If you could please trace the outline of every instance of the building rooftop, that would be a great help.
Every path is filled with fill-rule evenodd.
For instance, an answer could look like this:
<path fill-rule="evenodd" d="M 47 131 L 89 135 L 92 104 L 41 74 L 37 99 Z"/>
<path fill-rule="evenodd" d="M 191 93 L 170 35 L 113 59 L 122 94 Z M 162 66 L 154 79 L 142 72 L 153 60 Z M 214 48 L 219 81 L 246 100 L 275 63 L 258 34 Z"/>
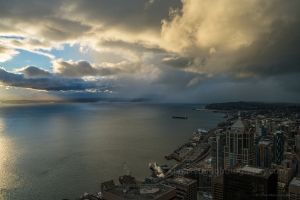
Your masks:
<path fill-rule="evenodd" d="M 109 180 L 111 181 L 108 181 L 101 183 L 101 189 L 105 190 L 111 188 L 115 186 L 115 184 L 113 180 Z"/>
<path fill-rule="evenodd" d="M 223 174 L 220 175 L 213 180 L 213 183 L 216 183 L 223 184 Z"/>
<path fill-rule="evenodd" d="M 144 184 L 140 185 L 119 185 L 114 187 L 107 190 L 105 191 L 120 197 L 121 197 L 125 199 L 154 199 L 159 197 L 170 191 L 175 189 L 173 187 L 161 184 Z"/>
<path fill-rule="evenodd" d="M 293 185 L 299 187 L 300 185 L 300 178 L 296 177 L 294 177 L 290 183 L 290 185 Z"/>
<path fill-rule="evenodd" d="M 251 166 L 243 164 L 236 164 L 232 166 L 228 169 L 228 170 L 236 174 L 247 174 L 260 177 L 265 177 L 265 178 L 270 176 L 270 175 L 276 171 L 275 169 L 263 168 L 264 167 Z"/>
<path fill-rule="evenodd" d="M 269 145 L 270 143 L 269 139 L 262 139 L 264 140 L 260 140 L 258 144 L 262 144 Z"/>
<path fill-rule="evenodd" d="M 182 185 L 188 185 L 194 182 L 195 182 L 195 180 L 187 178 L 181 177 L 176 177 L 171 180 L 172 183 L 176 183 Z"/>
<path fill-rule="evenodd" d="M 244 125 L 241 119 L 241 117 L 239 117 L 237 121 L 230 127 L 235 128 L 244 128 Z"/>
<path fill-rule="evenodd" d="M 276 135 L 283 135 L 283 132 L 281 131 L 277 131 L 273 134 Z"/>

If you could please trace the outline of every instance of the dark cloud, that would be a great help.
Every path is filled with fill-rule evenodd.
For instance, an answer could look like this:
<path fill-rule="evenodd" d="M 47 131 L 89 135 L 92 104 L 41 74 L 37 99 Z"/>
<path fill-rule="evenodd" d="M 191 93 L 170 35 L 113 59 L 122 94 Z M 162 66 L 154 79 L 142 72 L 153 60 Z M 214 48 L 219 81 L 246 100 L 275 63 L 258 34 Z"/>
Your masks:
<path fill-rule="evenodd" d="M 161 62 L 161 63 L 175 68 L 182 69 L 187 68 L 192 62 L 192 60 L 187 58 L 181 57 L 166 57 L 168 58 L 163 58 Z"/>
<path fill-rule="evenodd" d="M 41 29 L 40 32 L 41 36 L 43 36 L 51 40 L 58 41 L 65 41 L 74 39 L 79 38 L 86 32 L 90 30 L 92 28 L 89 26 L 85 25 L 80 22 L 71 20 L 56 18 L 47 18 L 43 20 L 43 24 Z"/>
<path fill-rule="evenodd" d="M 93 76 L 107 76 L 125 74 L 131 74 L 143 70 L 143 68 L 148 68 L 142 63 L 135 63 L 128 61 L 123 61 L 119 63 L 103 63 L 100 65 L 92 65 L 86 61 L 82 60 L 80 60 L 75 62 L 71 61 L 55 60 L 51 63 L 53 63 L 53 68 L 55 73 L 62 76 L 71 77 Z"/>
<path fill-rule="evenodd" d="M 67 12 L 67 16 L 75 16 L 83 21 L 89 22 L 93 24 L 97 24 L 101 25 L 105 29 L 109 29 L 113 27 L 118 27 L 124 31 L 133 32 L 142 32 L 146 30 L 153 29 L 157 31 L 161 30 L 161 20 L 167 18 L 168 18 L 169 9 L 170 7 L 179 8 L 183 5 L 180 0 L 173 0 L 155 1 L 149 6 L 145 7 L 149 2 L 149 0 L 130 0 L 126 1 L 114 0 L 108 1 L 100 0 L 92 0 L 87 3 L 83 1 L 69 1 L 65 2 L 64 7 L 68 13 Z"/>
<path fill-rule="evenodd" d="M 282 20 L 275 21 L 272 25 L 272 30 L 268 34 L 252 43 L 249 47 L 241 49 L 236 55 L 239 59 L 235 63 L 235 69 L 231 73 L 232 75 L 237 76 L 273 76 L 287 74 L 291 73 L 300 72 L 300 18 L 286 25 Z"/>
<path fill-rule="evenodd" d="M 40 77 L 38 78 L 45 77 L 50 77 L 52 76 L 51 73 L 43 69 L 35 67 L 36 66 L 27 66 L 25 67 L 21 69 L 20 69 L 16 71 L 24 74 L 26 78 L 35 78 Z"/>
<path fill-rule="evenodd" d="M 107 85 L 103 84 L 103 85 L 98 81 L 86 81 L 82 79 L 78 78 L 66 78 L 54 76 L 46 78 L 39 78 L 41 77 L 33 78 L 25 78 L 24 74 L 16 74 L 9 72 L 6 71 L 2 68 L 0 68 L 0 81 L 1 85 L 16 87 L 34 89 L 38 90 L 55 91 L 67 91 L 71 90 L 76 91 L 91 89 L 103 89 L 107 87 Z"/>
<path fill-rule="evenodd" d="M 289 3 L 283 0 L 278 1 L 262 2 L 237 2 L 232 0 L 218 1 L 207 3 L 204 1 L 194 1 L 188 0 L 183 2 L 183 6 L 182 10 L 173 12 L 171 20 L 163 20 L 163 26 L 162 35 L 166 43 L 164 46 L 167 50 L 178 52 L 179 57 L 188 57 L 193 58 L 194 62 L 183 69 L 194 72 L 212 74 L 225 73 L 229 73 L 234 76 L 239 77 L 274 76 L 284 73 L 291 73 L 299 71 L 300 57 L 300 15 L 298 9 L 300 2 L 294 1 Z M 170 63 L 170 66 L 176 67 L 176 63 Z M 194 8 L 201 8 L 201 13 L 200 11 Z"/>
<path fill-rule="evenodd" d="M 2 1 L 0 5 L 0 18 L 1 16 L 0 26 L 3 29 L 0 29 L 0 34 L 7 35 L 5 34 L 24 36 L 22 37 L 34 36 L 31 38 L 43 38 L 50 41 L 55 42 L 64 42 L 76 39 L 82 37 L 83 34 L 91 29 L 91 27 L 79 21 L 74 20 L 74 18 L 70 19 L 65 19 L 59 16 L 59 10 L 63 3 L 62 1 L 45 1 L 29 0 L 25 2 L 18 0 L 13 0 L 11 1 Z"/>
<path fill-rule="evenodd" d="M 279 88 L 276 89 L 280 90 L 279 89 L 296 94 L 299 94 L 300 88 L 299 80 L 300 74 L 298 71 L 297 73 L 289 74 L 284 74 L 279 76 L 273 77 L 272 78 L 273 81 L 277 83 L 278 83 Z M 298 98 L 299 103 L 300 102 L 300 98 Z"/>
<path fill-rule="evenodd" d="M 158 54 L 163 53 L 168 53 L 163 49 L 161 48 L 157 45 L 153 45 L 153 46 L 137 42 L 127 42 L 119 40 L 105 40 L 107 41 L 102 41 L 98 43 L 99 46 L 104 47 L 111 49 L 121 49 L 128 50 L 139 53 L 150 52 Z"/>

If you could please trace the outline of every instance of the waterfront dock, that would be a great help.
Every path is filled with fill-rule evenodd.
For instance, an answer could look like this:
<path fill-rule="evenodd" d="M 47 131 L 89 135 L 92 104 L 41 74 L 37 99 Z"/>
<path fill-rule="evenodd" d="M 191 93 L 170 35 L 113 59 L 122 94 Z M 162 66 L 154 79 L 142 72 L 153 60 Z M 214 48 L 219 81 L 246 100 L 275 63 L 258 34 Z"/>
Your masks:
<path fill-rule="evenodd" d="M 173 153 L 167 156 L 164 157 L 168 160 L 174 159 L 179 162 L 181 162 L 184 158 L 179 157 L 176 153 Z"/>

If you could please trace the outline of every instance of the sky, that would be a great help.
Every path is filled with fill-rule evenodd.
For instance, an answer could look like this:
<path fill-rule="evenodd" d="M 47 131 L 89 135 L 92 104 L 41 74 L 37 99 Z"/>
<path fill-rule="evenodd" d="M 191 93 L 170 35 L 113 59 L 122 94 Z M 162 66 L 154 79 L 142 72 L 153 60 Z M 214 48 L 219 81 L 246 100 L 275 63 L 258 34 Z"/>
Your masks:
<path fill-rule="evenodd" d="M 233 101 L 263 101 L 300 103 L 300 0 L 209 0 L 87 0 L 11 0 L 9 1 L 0 1 L 0 99 L 52 99 L 75 98 L 125 98 L 129 99 L 144 98 L 162 102 L 203 103 Z"/>

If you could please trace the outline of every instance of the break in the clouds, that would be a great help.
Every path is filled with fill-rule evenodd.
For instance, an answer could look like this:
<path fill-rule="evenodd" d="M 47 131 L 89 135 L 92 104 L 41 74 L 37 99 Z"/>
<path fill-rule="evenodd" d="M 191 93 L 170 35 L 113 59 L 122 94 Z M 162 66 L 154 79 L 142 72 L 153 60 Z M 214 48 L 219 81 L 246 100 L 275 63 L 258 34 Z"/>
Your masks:
<path fill-rule="evenodd" d="M 214 0 L 210 1 L 200 0 L 114 0 L 110 1 L 98 0 L 83 1 L 73 0 L 58 1 L 14 0 L 0 2 L 0 62 L 8 63 L 12 60 L 18 60 L 18 56 L 24 51 L 51 58 L 46 71 L 45 66 L 27 67 L 25 62 L 22 69 L 15 69 L 15 76 L 22 77 L 27 81 L 33 79 L 51 79 L 71 80 L 76 78 L 85 81 L 80 77 L 93 76 L 113 80 L 124 88 L 129 85 L 144 94 L 156 92 L 175 97 L 179 92 L 196 96 L 203 84 L 212 89 L 217 93 L 221 94 L 220 89 L 214 84 L 242 83 L 245 92 L 251 85 L 251 80 L 261 81 L 270 80 L 265 86 L 276 86 L 284 94 L 288 85 L 299 85 L 299 81 L 295 78 L 287 78 L 294 74 L 300 72 L 300 15 L 299 11 L 300 1 L 294 0 L 248 0 L 244 1 L 228 0 Z M 70 60 L 65 45 L 80 49 L 81 54 L 76 59 Z M 292 86 L 289 92 L 298 93 Z M 30 88 L 41 88 L 29 83 Z M 290 84 L 286 84 L 284 80 L 289 80 Z M 2 85 L 4 79 L 2 70 Z M 125 95 L 129 90 L 124 90 Z"/>

